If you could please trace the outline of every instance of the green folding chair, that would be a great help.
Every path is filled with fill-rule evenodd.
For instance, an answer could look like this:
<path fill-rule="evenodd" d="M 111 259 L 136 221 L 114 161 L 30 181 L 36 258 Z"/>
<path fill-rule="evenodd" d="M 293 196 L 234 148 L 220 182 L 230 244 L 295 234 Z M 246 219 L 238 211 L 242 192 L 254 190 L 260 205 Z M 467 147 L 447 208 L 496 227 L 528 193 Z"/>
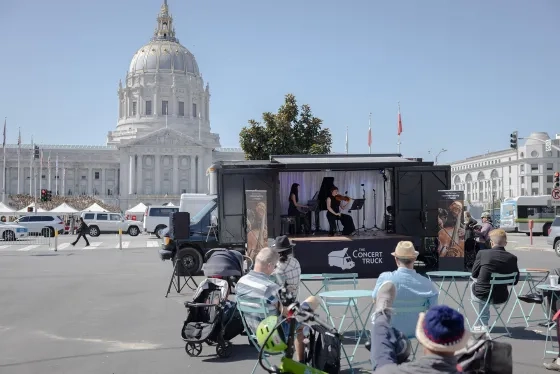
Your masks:
<path fill-rule="evenodd" d="M 256 315 L 260 319 L 264 320 L 268 316 L 269 312 L 268 307 L 265 300 L 261 298 L 258 298 L 242 296 L 237 295 L 236 302 L 237 300 L 237 309 L 239 310 L 244 327 L 250 342 L 257 350 L 258 353 L 261 348 L 257 341 L 255 333 L 251 330 L 247 324 L 246 317 L 247 314 Z M 268 352 L 262 357 L 270 368 L 271 364 L 265 356 L 269 356 Z M 254 374 L 259 364 L 258 359 L 251 373 Z"/>
<path fill-rule="evenodd" d="M 418 319 L 419 313 L 426 312 L 430 307 L 429 298 L 420 298 L 409 300 L 401 300 L 397 298 L 393 303 L 393 316 L 405 316 L 413 320 L 417 321 Z M 402 331 L 403 331 L 409 340 L 415 339 L 417 345 L 413 346 L 412 355 L 412 360 L 414 360 L 419 346 L 419 342 L 416 338 L 415 331 L 410 332 L 408 331 L 404 331 L 394 322 L 398 322 L 398 319 L 394 318 L 392 320 L 393 327 Z"/>
<path fill-rule="evenodd" d="M 488 329 L 487 333 L 490 334 L 498 321 L 499 320 L 501 321 L 509 337 L 512 336 L 505 322 L 501 316 L 505 309 L 510 299 L 512 294 L 514 294 L 516 299 L 519 297 L 514 286 L 517 278 L 517 272 L 507 274 L 491 273 L 490 285 L 491 287 L 490 292 L 482 310 L 483 311 L 487 308 L 492 308 L 497 312 L 497 317 L 493 324 Z M 495 285 L 502 285 L 511 286 L 511 291 L 509 292 L 507 300 L 503 303 L 499 304 L 492 304 L 490 302 Z M 481 313 L 471 297 L 471 304 L 477 316 L 476 321 L 470 326 L 475 327 L 481 320 Z"/>

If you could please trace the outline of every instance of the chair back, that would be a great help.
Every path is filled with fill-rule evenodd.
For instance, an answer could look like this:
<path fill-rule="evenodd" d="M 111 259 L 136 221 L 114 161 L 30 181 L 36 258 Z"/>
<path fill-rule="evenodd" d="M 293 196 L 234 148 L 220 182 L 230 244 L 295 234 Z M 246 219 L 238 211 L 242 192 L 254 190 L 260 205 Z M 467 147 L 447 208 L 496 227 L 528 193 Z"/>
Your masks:
<path fill-rule="evenodd" d="M 336 273 L 338 274 L 330 273 L 322 273 L 323 280 L 323 284 L 325 291 L 334 291 L 336 287 L 336 289 L 347 290 L 354 290 L 357 288 L 358 278 L 358 273 Z M 340 299 L 336 298 L 328 298 L 324 301 L 327 306 L 332 306 L 337 305 L 346 306 L 348 303 L 348 298 L 342 298 Z"/>
<path fill-rule="evenodd" d="M 492 299 L 492 295 L 494 290 L 495 285 L 502 285 L 514 287 L 516 279 L 518 272 L 512 272 L 514 273 L 507 274 L 491 273 L 490 286 L 490 292 L 487 299 L 489 304 Z M 508 303 L 512 292 L 509 292 L 508 297 L 504 304 Z M 514 291 L 515 293 L 515 288 Z"/>
<path fill-rule="evenodd" d="M 398 297 L 393 303 L 393 312 L 394 314 L 391 320 L 392 326 L 403 332 L 409 339 L 415 337 L 415 333 L 416 323 L 418 319 L 419 313 L 426 312 L 430 307 L 430 299 L 428 298 L 421 297 L 410 299 L 398 299 Z"/>
<path fill-rule="evenodd" d="M 242 320 L 245 330 L 250 337 L 254 335 L 255 333 L 247 323 L 247 315 L 263 320 L 268 316 L 269 311 L 266 302 L 263 298 L 257 298 L 253 297 L 241 296 L 237 295 L 236 300 L 236 305 L 241 315 Z"/>

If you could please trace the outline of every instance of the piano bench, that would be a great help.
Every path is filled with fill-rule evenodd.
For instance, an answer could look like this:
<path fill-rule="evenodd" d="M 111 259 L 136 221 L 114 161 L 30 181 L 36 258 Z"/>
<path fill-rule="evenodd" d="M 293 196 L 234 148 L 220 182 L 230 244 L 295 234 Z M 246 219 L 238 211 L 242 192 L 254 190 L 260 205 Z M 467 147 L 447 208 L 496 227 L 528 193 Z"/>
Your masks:
<path fill-rule="evenodd" d="M 280 216 L 281 220 L 281 231 L 280 235 L 288 235 L 293 233 L 294 235 L 297 231 L 297 220 L 295 216 L 286 215 L 282 215 Z"/>

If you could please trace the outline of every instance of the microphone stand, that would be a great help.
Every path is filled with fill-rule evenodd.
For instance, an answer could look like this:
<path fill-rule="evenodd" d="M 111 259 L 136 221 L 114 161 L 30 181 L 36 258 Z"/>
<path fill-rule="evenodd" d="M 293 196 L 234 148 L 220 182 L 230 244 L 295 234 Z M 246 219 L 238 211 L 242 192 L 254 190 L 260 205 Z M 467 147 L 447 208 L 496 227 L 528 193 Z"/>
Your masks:
<path fill-rule="evenodd" d="M 373 194 L 374 206 L 373 204 L 374 212 L 374 224 L 373 229 L 375 229 L 379 230 L 379 228 L 377 225 L 377 220 L 376 213 L 377 215 L 376 198 L 376 191 L 377 190 L 373 189 Z"/>
<path fill-rule="evenodd" d="M 367 231 L 365 223 L 366 221 L 365 208 L 365 204 L 363 204 L 362 213 L 363 217 L 362 228 L 364 231 L 364 232 Z M 365 202 L 365 191 L 364 184 L 362 184 L 363 191 L 363 195 L 362 197 L 364 200 Z"/>

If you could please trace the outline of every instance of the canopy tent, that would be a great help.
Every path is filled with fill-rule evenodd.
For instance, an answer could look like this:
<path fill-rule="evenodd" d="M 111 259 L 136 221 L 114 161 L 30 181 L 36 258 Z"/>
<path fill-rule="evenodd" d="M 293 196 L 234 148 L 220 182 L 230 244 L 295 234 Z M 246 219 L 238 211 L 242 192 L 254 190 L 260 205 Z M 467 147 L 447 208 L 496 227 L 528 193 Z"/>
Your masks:
<path fill-rule="evenodd" d="M 141 203 L 140 203 L 135 206 L 131 208 L 126 211 L 128 213 L 139 213 L 144 214 L 146 210 L 147 206 L 145 204 Z"/>
<path fill-rule="evenodd" d="M 15 212 L 15 210 L 5 204 L 1 202 L 0 203 L 0 214 L 6 214 Z"/>
<path fill-rule="evenodd" d="M 62 204 L 55 208 L 50 211 L 51 213 L 70 214 L 78 213 L 79 211 L 76 209 L 65 203 L 62 203 Z"/>
<path fill-rule="evenodd" d="M 171 202 L 170 202 L 168 203 L 163 204 L 163 206 L 173 207 L 177 206 L 175 205 Z"/>
<path fill-rule="evenodd" d="M 93 204 L 87 208 L 82 211 L 97 212 L 107 212 L 109 211 L 103 208 L 99 205 L 96 203 Z"/>
<path fill-rule="evenodd" d="M 31 213 L 29 212 L 28 212 L 28 208 L 35 208 L 35 203 L 32 203 L 30 204 L 24 208 L 17 211 L 19 213 Z M 36 211 L 39 212 L 47 212 L 46 210 L 39 207 Z M 32 210 L 35 211 L 35 209 Z"/>

